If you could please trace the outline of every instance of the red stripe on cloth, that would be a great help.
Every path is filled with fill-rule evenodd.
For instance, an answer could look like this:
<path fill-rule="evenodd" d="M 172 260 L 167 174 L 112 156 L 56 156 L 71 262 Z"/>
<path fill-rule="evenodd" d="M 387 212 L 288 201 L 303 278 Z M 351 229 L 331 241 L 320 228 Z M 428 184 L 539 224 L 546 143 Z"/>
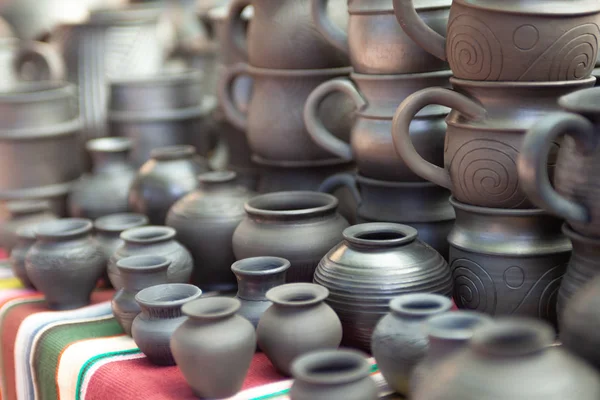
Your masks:
<path fill-rule="evenodd" d="M 6 250 L 0 248 L 0 260 L 8 258 L 8 254 Z"/>

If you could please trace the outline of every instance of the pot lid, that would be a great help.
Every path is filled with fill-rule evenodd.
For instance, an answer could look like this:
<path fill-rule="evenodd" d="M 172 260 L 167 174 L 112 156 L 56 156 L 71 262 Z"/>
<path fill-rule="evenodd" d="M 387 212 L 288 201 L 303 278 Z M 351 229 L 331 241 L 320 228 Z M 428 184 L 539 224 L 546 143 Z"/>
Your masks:
<path fill-rule="evenodd" d="M 600 1 L 596 0 L 453 0 L 457 3 L 469 7 L 501 12 L 519 14 L 535 14 L 541 16 L 576 15 L 581 14 L 596 13 L 600 12 Z"/>

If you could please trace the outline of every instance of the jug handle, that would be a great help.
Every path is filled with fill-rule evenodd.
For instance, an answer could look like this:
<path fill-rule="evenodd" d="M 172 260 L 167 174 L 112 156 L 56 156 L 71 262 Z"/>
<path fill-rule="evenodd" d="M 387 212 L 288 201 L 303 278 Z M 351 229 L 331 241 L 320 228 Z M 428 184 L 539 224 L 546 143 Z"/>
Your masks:
<path fill-rule="evenodd" d="M 319 192 L 333 194 L 337 189 L 345 187 L 349 190 L 351 194 L 357 205 L 361 205 L 362 199 L 356 181 L 355 175 L 348 173 L 341 173 L 330 176 L 323 181 L 318 189 Z"/>
<path fill-rule="evenodd" d="M 66 80 L 66 67 L 62 58 L 56 49 L 51 45 L 46 43 L 34 41 L 29 41 L 21 44 L 15 57 L 13 63 L 13 67 L 21 79 L 38 81 L 41 80 Z M 35 76 L 31 77 L 24 76 L 23 69 L 31 63 L 34 67 Z"/>
<path fill-rule="evenodd" d="M 223 46 L 227 46 L 227 48 L 236 53 L 238 58 L 242 60 L 248 60 L 248 49 L 246 33 L 246 25 L 242 18 L 242 14 L 245 8 L 251 5 L 251 0 L 234 0 L 229 4 L 228 14 L 224 25 L 224 42 Z"/>
<path fill-rule="evenodd" d="M 352 99 L 356 106 L 357 110 L 363 108 L 367 103 L 350 79 L 346 78 L 336 78 L 321 84 L 313 90 L 307 99 L 304 108 L 304 120 L 306 129 L 314 142 L 324 149 L 346 160 L 352 160 L 353 157 L 351 145 L 338 138 L 325 127 L 319 116 L 319 107 L 323 100 L 330 94 L 334 92 L 342 92 Z"/>
<path fill-rule="evenodd" d="M 320 33 L 330 44 L 346 54 L 349 54 L 348 36 L 346 32 L 335 25 L 331 20 L 327 12 L 327 7 L 330 0 L 311 0 L 311 13 L 313 22 Z"/>
<path fill-rule="evenodd" d="M 407 97 L 400 105 L 396 111 L 392 123 L 392 138 L 397 153 L 415 174 L 440 186 L 452 190 L 452 184 L 450 175 L 446 169 L 437 166 L 422 158 L 415 148 L 409 133 L 409 127 L 413 118 L 423 108 L 428 105 L 437 104 L 451 108 L 472 119 L 481 120 L 486 116 L 486 110 L 478 103 L 463 95 L 449 89 L 437 88 L 428 88 L 417 92 Z"/>
<path fill-rule="evenodd" d="M 244 63 L 238 63 L 225 68 L 224 72 L 219 81 L 217 91 L 218 100 L 226 117 L 229 122 L 239 129 L 245 131 L 247 128 L 247 114 L 236 106 L 233 94 L 235 79 L 243 75 L 248 75 L 248 65 Z"/>
<path fill-rule="evenodd" d="M 565 219 L 584 223 L 590 221 L 590 214 L 585 207 L 559 194 L 552 186 L 547 171 L 547 160 L 553 142 L 563 135 L 568 135 L 573 138 L 577 150 L 582 154 L 589 154 L 597 148 L 598 142 L 594 134 L 594 128 L 591 122 L 579 115 L 565 112 L 557 112 L 542 118 L 529 130 L 524 139 L 518 161 L 519 178 L 521 182 L 521 186 L 525 193 L 532 202 L 538 206 Z"/>
<path fill-rule="evenodd" d="M 446 61 L 446 38 L 435 31 L 424 22 L 418 14 L 414 6 L 413 0 L 393 0 L 393 7 L 396 18 L 405 33 L 416 43 L 423 49 L 441 60 Z"/>

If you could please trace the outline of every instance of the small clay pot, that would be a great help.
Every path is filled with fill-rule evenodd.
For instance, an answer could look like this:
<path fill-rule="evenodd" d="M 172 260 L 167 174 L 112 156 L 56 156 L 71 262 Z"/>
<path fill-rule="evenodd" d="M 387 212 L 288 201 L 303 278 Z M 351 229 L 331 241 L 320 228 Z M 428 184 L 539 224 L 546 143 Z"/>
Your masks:
<path fill-rule="evenodd" d="M 265 296 L 273 303 L 261 316 L 257 329 L 258 345 L 279 372 L 287 376 L 291 375 L 291 365 L 297 357 L 315 350 L 328 349 L 336 349 L 340 344 L 342 336 L 342 328 L 340 320 L 335 313 L 324 301 L 330 293 L 327 289 L 319 285 L 306 283 L 280 285 L 268 291 Z"/>
<path fill-rule="evenodd" d="M 164 366 L 175 364 L 170 347 L 170 341 L 174 332 L 186 319 L 181 310 L 183 305 L 200 297 L 202 292 L 197 286 L 186 284 L 160 284 L 143 289 L 135 295 L 135 299 L 142 312 L 136 316 L 131 327 L 131 334 L 136 344 L 152 364 Z"/>
<path fill-rule="evenodd" d="M 145 215 L 133 213 L 120 213 L 118 214 L 113 214 L 98 218 L 94 222 L 95 237 L 104 252 L 108 260 L 111 257 L 118 247 L 123 244 L 123 240 L 120 238 L 120 234 L 125 230 L 146 225 L 148 224 L 148 219 Z"/>
<path fill-rule="evenodd" d="M 11 251 L 9 260 L 13 273 L 21 282 L 24 287 L 35 289 L 27 274 L 25 263 L 27 253 L 34 244 L 36 240 L 35 233 L 35 225 L 30 225 L 19 228 L 16 233 L 17 237 L 16 243 Z"/>

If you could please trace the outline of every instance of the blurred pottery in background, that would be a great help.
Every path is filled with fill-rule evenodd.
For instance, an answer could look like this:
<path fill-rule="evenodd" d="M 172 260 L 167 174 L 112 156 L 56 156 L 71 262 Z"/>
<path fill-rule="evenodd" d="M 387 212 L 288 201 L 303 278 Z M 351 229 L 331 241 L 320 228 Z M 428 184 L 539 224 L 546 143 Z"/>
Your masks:
<path fill-rule="evenodd" d="M 52 211 L 48 202 L 39 200 L 28 200 L 18 201 L 14 201 L 0 202 L 0 246 L 9 253 L 19 240 L 18 231 L 22 228 L 35 225 L 42 222 L 57 219 L 57 217 Z"/>

